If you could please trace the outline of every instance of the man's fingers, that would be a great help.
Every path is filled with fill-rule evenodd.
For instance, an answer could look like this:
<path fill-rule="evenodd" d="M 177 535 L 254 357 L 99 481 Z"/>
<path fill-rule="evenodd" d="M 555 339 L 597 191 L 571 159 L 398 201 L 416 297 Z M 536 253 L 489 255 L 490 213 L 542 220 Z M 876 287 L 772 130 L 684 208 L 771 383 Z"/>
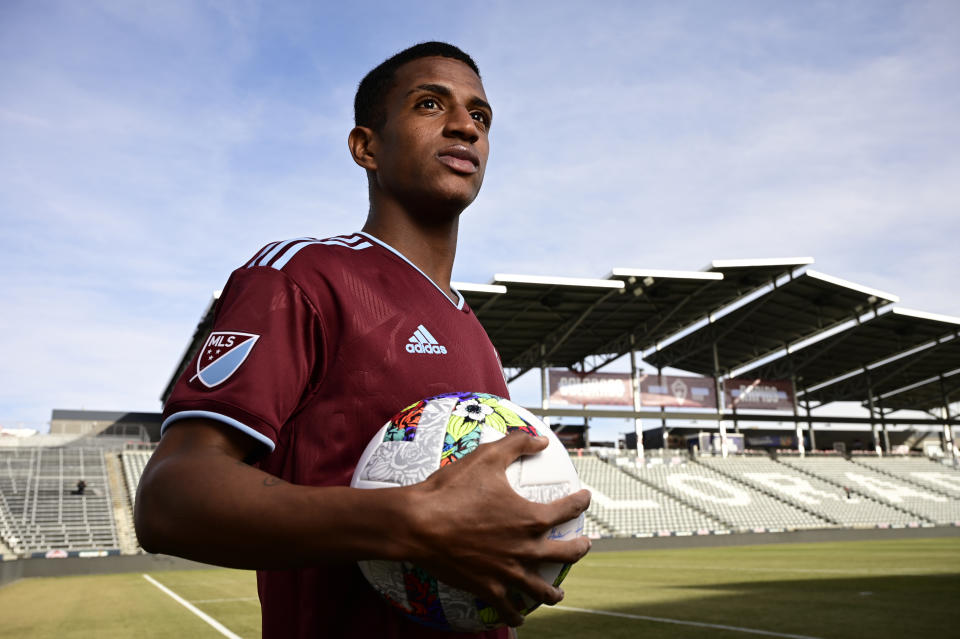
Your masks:
<path fill-rule="evenodd" d="M 515 431 L 507 435 L 498 441 L 487 444 L 492 450 L 497 452 L 502 458 L 505 466 L 523 456 L 536 454 L 547 447 L 549 440 L 544 436 L 539 436 L 533 437 L 525 433 Z"/>
<path fill-rule="evenodd" d="M 502 620 L 509 626 L 520 626 L 524 620 L 523 611 L 530 607 L 531 603 L 543 603 L 549 605 L 553 605 L 560 602 L 564 596 L 563 591 L 544 580 L 532 566 L 525 569 L 522 575 L 517 577 L 513 585 L 507 589 L 502 596 L 498 594 L 488 602 L 497 610 Z M 500 593 L 499 588 L 495 588 L 495 592 Z"/>
<path fill-rule="evenodd" d="M 524 617 L 521 613 L 524 607 L 521 601 L 514 601 L 516 593 L 511 593 L 501 586 L 497 586 L 485 597 L 481 595 L 481 598 L 496 609 L 501 620 L 509 626 L 515 627 L 523 624 Z"/>
<path fill-rule="evenodd" d="M 570 563 L 574 563 L 578 561 L 589 552 L 592 544 L 589 538 L 585 537 L 579 537 L 571 540 L 546 540 L 539 546 L 538 555 L 538 559 L 543 562 Z"/>
<path fill-rule="evenodd" d="M 549 503 L 542 505 L 544 519 L 550 527 L 569 521 L 578 517 L 589 507 L 591 499 L 591 493 L 586 488 Z"/>

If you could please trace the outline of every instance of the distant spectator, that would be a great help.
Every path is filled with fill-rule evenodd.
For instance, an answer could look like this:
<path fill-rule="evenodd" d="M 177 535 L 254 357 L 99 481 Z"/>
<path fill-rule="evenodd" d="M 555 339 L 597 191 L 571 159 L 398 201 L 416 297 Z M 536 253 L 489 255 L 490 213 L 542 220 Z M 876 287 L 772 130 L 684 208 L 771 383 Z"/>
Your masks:
<path fill-rule="evenodd" d="M 851 491 L 848 486 L 843 486 L 843 489 L 845 493 L 847 501 L 851 499 Z"/>
<path fill-rule="evenodd" d="M 75 491 L 71 491 L 71 494 L 78 495 L 84 495 L 86 487 L 85 481 L 81 479 L 77 482 Z"/>

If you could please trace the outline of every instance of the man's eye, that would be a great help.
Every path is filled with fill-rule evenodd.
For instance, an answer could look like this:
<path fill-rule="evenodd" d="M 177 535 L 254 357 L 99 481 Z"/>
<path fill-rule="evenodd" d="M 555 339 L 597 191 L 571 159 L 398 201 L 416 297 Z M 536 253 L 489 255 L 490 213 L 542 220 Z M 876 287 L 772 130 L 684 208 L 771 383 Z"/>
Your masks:
<path fill-rule="evenodd" d="M 485 126 L 485 127 L 489 125 L 489 118 L 484 113 L 480 112 L 475 112 L 471 114 L 473 119 L 479 122 Z"/>
<path fill-rule="evenodd" d="M 430 98 L 426 98 L 419 103 L 418 106 L 429 109 L 437 108 L 438 105 L 435 99 Z"/>

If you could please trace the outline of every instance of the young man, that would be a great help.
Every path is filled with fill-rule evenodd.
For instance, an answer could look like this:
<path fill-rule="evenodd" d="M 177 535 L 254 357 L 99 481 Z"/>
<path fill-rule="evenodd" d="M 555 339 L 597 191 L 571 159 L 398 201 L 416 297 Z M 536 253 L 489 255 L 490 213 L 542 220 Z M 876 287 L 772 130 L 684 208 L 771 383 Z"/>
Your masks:
<path fill-rule="evenodd" d="M 540 561 L 576 562 L 590 548 L 587 539 L 563 542 L 545 539 L 551 526 L 578 516 L 590 502 L 586 490 L 550 504 L 533 504 L 519 497 L 507 483 L 504 468 L 517 458 L 543 449 L 545 440 L 517 434 L 487 445 L 414 487 L 360 491 L 348 487 L 355 465 L 370 438 L 398 410 L 423 397 L 463 390 L 508 394 L 497 356 L 478 321 L 450 283 L 459 216 L 479 192 L 488 155 L 491 114 L 474 60 L 458 49 L 442 43 L 425 43 L 401 52 L 369 73 L 360 85 L 355 102 L 356 126 L 348 135 L 353 160 L 368 172 L 370 211 L 362 232 L 320 240 L 305 238 L 269 244 L 232 275 L 221 297 L 211 337 L 178 383 L 164 410 L 163 437 L 141 480 L 136 507 L 137 532 L 144 548 L 226 566 L 257 569 L 264 637 L 415 637 L 450 636 L 413 623 L 392 610 L 365 581 L 354 563 L 361 558 L 405 559 L 427 568 L 445 582 L 469 590 L 496 607 L 511 626 L 522 623 L 517 590 L 549 604 L 559 601 L 563 594 L 535 573 Z M 411 336 L 426 329 L 442 348 L 425 354 L 405 349 Z M 504 629 L 479 636 L 506 637 Z"/>

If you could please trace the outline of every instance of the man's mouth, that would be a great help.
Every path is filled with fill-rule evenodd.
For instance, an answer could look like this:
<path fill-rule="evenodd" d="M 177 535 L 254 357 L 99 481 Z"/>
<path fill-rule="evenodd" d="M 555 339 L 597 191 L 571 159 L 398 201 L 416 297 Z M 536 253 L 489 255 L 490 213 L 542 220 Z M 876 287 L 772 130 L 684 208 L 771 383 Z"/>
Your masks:
<path fill-rule="evenodd" d="M 447 166 L 460 173 L 469 174 L 476 173 L 479 169 L 480 162 L 479 157 L 475 151 L 463 145 L 452 145 L 441 150 L 437 155 L 438 159 Z"/>

